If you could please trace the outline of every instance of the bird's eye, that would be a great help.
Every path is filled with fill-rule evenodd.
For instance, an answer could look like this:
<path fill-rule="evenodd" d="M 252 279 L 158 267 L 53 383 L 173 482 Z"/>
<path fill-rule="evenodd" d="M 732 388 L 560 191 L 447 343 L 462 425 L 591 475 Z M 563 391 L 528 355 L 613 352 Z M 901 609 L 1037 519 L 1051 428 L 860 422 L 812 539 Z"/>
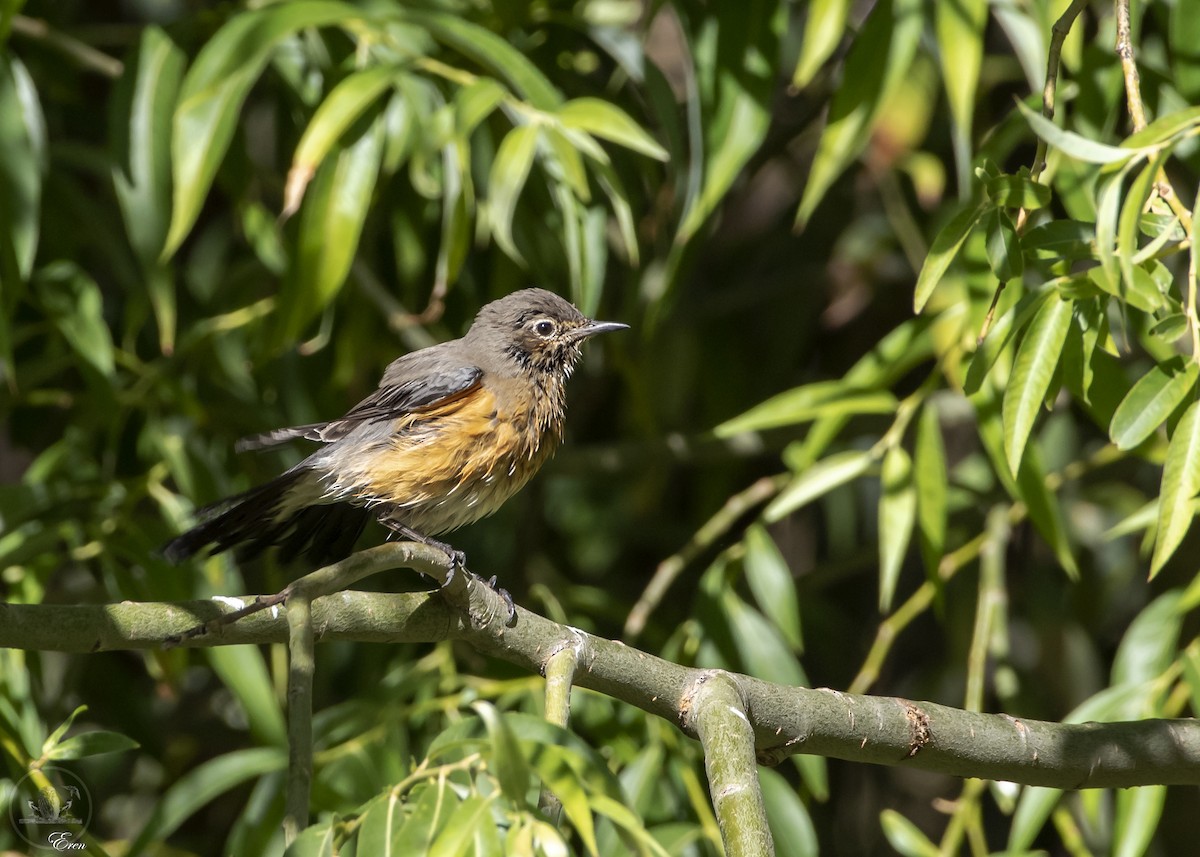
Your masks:
<path fill-rule="evenodd" d="M 548 320 L 541 320 L 534 325 L 534 331 L 541 336 L 550 336 L 554 331 L 555 327 L 553 322 Z"/>

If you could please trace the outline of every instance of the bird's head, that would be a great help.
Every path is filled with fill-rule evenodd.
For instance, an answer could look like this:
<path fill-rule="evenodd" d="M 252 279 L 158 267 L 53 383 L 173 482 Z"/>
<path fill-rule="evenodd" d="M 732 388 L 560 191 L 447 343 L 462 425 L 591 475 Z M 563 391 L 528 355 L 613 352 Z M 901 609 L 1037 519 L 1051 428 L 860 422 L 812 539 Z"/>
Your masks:
<path fill-rule="evenodd" d="M 582 342 L 599 333 L 628 328 L 627 324 L 590 320 L 569 302 L 557 295 L 542 289 L 531 288 L 518 291 L 484 306 L 479 312 L 465 340 L 482 349 L 491 357 L 506 362 L 515 371 L 523 370 L 556 375 L 564 378 L 569 375 L 579 358 Z"/>

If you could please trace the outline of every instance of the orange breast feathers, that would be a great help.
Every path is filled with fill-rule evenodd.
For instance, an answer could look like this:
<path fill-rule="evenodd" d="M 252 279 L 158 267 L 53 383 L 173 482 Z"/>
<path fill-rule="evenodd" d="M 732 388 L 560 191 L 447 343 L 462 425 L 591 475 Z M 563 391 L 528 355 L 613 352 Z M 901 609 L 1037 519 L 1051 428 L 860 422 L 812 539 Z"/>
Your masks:
<path fill-rule="evenodd" d="M 390 517 L 426 535 L 446 532 L 489 515 L 522 487 L 551 455 L 560 440 L 561 419 L 548 422 L 520 402 L 503 402 L 488 386 L 479 385 L 417 413 L 395 419 L 390 437 L 351 451 L 327 478 L 334 492 L 355 505 L 393 505 L 397 508 Z"/>

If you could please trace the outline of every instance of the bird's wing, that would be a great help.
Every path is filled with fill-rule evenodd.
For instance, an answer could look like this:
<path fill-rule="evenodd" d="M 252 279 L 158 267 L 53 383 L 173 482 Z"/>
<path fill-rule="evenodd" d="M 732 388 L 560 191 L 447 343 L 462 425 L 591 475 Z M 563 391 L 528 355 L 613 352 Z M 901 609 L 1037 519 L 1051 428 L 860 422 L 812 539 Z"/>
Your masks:
<path fill-rule="evenodd" d="M 237 445 L 238 451 L 267 448 L 293 439 L 305 439 L 325 443 L 337 441 L 361 424 L 387 420 L 432 409 L 468 393 L 480 383 L 482 368 L 455 358 L 444 350 L 435 348 L 411 353 L 395 361 L 389 366 L 379 387 L 341 418 L 330 422 L 278 429 L 240 440 Z"/>

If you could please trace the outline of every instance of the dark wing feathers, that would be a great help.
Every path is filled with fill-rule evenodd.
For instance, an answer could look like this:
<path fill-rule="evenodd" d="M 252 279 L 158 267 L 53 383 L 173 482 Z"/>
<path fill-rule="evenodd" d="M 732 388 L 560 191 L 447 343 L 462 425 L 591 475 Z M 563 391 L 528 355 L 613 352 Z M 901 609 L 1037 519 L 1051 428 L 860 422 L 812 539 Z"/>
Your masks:
<path fill-rule="evenodd" d="M 379 387 L 341 418 L 329 422 L 277 429 L 239 440 L 235 448 L 239 451 L 264 449 L 295 439 L 304 439 L 325 443 L 333 442 L 344 437 L 360 424 L 388 420 L 423 410 L 463 394 L 477 386 L 483 373 L 479 367 L 450 360 L 450 355 L 439 354 L 440 359 L 427 359 L 434 356 L 422 351 L 401 358 L 390 365 Z"/>

